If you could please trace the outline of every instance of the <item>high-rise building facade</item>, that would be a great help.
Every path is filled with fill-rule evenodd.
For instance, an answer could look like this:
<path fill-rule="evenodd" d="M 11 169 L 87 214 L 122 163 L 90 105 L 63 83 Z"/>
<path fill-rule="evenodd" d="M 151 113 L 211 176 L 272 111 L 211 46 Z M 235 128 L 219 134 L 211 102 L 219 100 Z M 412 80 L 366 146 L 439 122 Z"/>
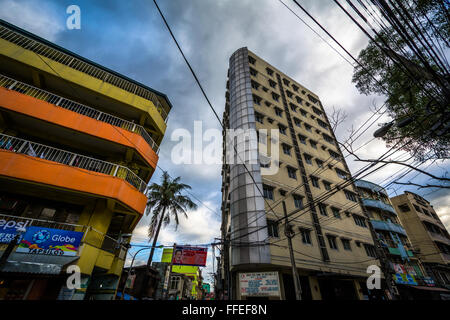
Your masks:
<path fill-rule="evenodd" d="M 399 218 L 407 233 L 413 247 L 421 261 L 428 276 L 432 277 L 436 285 L 445 288 L 450 289 L 450 238 L 449 233 L 439 218 L 430 202 L 419 195 L 407 191 L 403 194 L 390 198 L 399 216 Z"/>
<path fill-rule="evenodd" d="M 295 299 L 290 257 L 285 232 L 283 199 L 289 216 L 288 231 L 292 236 L 293 248 L 303 299 L 363 299 L 368 293 L 366 289 L 367 266 L 378 265 L 372 235 L 367 225 L 367 218 L 360 204 L 357 191 L 351 180 L 351 175 L 318 96 L 247 49 L 241 48 L 231 55 L 228 75 L 225 112 L 222 119 L 227 130 L 257 130 L 257 143 L 224 144 L 222 178 L 222 238 L 224 242 L 219 262 L 218 293 L 237 299 L 246 299 L 254 296 L 245 277 L 254 277 L 258 273 L 270 280 L 275 286 L 264 294 L 257 294 L 274 299 Z M 239 163 L 240 154 L 256 155 L 257 163 Z M 224 130 L 224 141 L 233 142 Z M 263 149 L 272 150 L 264 154 Z"/>
<path fill-rule="evenodd" d="M 118 281 L 126 256 L 127 239 L 144 213 L 147 199 L 145 195 L 146 187 L 158 163 L 158 149 L 166 129 L 166 123 L 171 104 L 165 95 L 4 21 L 0 21 L 0 256 L 6 251 L 21 225 L 27 227 L 19 246 L 15 246 L 0 269 L 0 299 L 110 299 L 114 297 Z M 68 273 L 69 266 L 78 266 L 81 273 L 80 287 L 68 288 L 65 281 L 77 268 Z M 37 234 L 28 234 L 34 230 Z"/>
<path fill-rule="evenodd" d="M 406 231 L 400 221 L 399 216 L 390 201 L 386 190 L 380 186 L 369 181 L 361 180 L 356 180 L 355 184 L 362 199 L 363 204 L 370 219 L 370 221 L 385 252 L 387 260 L 389 261 L 389 271 L 392 275 L 396 285 L 399 295 L 406 299 L 416 297 L 417 289 L 426 284 L 428 278 L 420 261 L 414 251 Z"/>

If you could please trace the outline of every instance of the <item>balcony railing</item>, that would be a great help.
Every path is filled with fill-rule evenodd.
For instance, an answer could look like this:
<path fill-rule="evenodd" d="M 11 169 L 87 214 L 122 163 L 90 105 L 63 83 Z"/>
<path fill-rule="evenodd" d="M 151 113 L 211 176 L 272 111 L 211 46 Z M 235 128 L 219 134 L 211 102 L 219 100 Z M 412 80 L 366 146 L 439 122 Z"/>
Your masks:
<path fill-rule="evenodd" d="M 126 250 L 126 247 L 117 240 L 101 232 L 90 226 L 81 225 L 40 219 L 16 216 L 0 213 L 0 219 L 6 221 L 6 222 L 13 221 L 17 223 L 22 222 L 25 228 L 32 226 L 50 228 L 62 230 L 75 231 L 84 233 L 81 243 L 85 243 L 100 249 L 113 253 L 118 249 Z"/>
<path fill-rule="evenodd" d="M 385 203 L 379 200 L 363 198 L 362 201 L 364 206 L 369 207 L 377 208 L 391 213 L 395 215 L 397 215 L 396 211 L 394 209 L 391 205 Z"/>
<path fill-rule="evenodd" d="M 129 169 L 123 166 L 70 152 L 22 139 L 3 134 L 0 134 L 0 149 L 8 150 L 12 152 L 26 154 L 35 157 L 64 164 L 70 166 L 97 172 L 116 177 L 125 180 L 142 193 L 145 193 L 146 183 Z"/>
<path fill-rule="evenodd" d="M 122 77 L 120 77 L 99 67 L 92 63 L 89 63 L 69 54 L 41 42 L 39 42 L 25 35 L 4 26 L 0 25 L 0 38 L 10 42 L 27 50 L 31 51 L 74 69 L 87 74 L 100 80 L 111 84 L 124 90 L 132 93 L 150 101 L 152 101 L 164 120 L 167 121 L 168 113 L 162 106 L 155 93 L 148 89 Z"/>
<path fill-rule="evenodd" d="M 159 151 L 159 147 L 144 128 L 137 124 L 103 112 L 99 111 L 95 109 L 62 97 L 8 77 L 0 74 L 0 87 L 2 87 L 19 92 L 26 95 L 42 100 L 57 106 L 77 113 L 112 125 L 140 135 L 151 147 L 157 154 Z"/>
<path fill-rule="evenodd" d="M 375 192 L 381 193 L 387 196 L 388 196 L 387 192 L 380 186 L 377 185 L 371 182 L 363 180 L 356 180 L 355 182 L 355 186 L 360 188 L 364 188 L 372 191 Z"/>

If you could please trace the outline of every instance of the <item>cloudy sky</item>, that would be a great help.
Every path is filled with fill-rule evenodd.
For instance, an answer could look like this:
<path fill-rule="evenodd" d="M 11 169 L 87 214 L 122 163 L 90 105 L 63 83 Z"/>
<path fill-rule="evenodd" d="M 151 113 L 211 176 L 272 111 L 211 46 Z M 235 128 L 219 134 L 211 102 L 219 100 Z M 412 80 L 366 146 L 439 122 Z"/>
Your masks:
<path fill-rule="evenodd" d="M 99 1 L 55 0 L 0 0 L 0 18 L 25 29 L 96 62 L 167 94 L 173 105 L 166 134 L 161 147 L 159 165 L 173 176 L 181 176 L 184 183 L 192 185 L 192 194 L 202 201 L 197 210 L 189 212 L 189 219 L 181 219 L 177 232 L 171 225 L 160 233 L 160 243 L 170 246 L 173 242 L 187 244 L 201 244 L 214 242 L 214 238 L 220 236 L 221 165 L 175 165 L 171 157 L 171 150 L 176 142 L 171 140 L 172 131 L 183 128 L 193 133 L 194 121 L 202 121 L 203 130 L 221 128 L 207 104 L 151 1 L 147 0 L 122 1 L 118 0 Z M 159 0 L 159 4 L 218 114 L 222 115 L 225 102 L 225 89 L 229 56 L 237 49 L 245 46 L 262 58 L 301 83 L 319 96 L 326 110 L 330 112 L 335 107 L 346 111 L 348 118 L 336 131 L 338 139 L 343 142 L 348 136 L 350 126 L 357 127 L 371 115 L 370 106 L 383 104 L 383 97 L 360 95 L 352 83 L 352 67 L 277 0 Z M 330 0 L 310 1 L 300 1 L 310 12 L 318 20 L 355 56 L 367 43 L 367 39 Z M 414 187 L 393 185 L 388 191 L 392 197 L 406 189 L 422 195 L 431 201 L 446 226 L 450 230 L 450 196 L 445 190 L 431 189 L 418 190 Z M 66 28 L 67 7 L 74 4 L 81 8 L 81 30 L 70 30 Z M 361 157 L 376 158 L 387 150 L 383 142 L 375 140 L 358 151 Z M 401 167 L 390 165 L 365 178 L 384 185 Z M 146 234 L 149 217 L 144 217 L 136 228 L 133 243 L 147 244 Z M 426 169 L 437 175 L 448 174 L 449 163 L 437 162 Z M 358 147 L 371 139 L 376 123 L 354 143 Z M 427 183 L 427 177 L 413 172 L 400 180 L 405 182 L 414 177 L 416 183 Z M 282 0 L 316 29 L 320 30 L 289 0 Z M 208 281 L 212 270 L 212 254 L 208 253 L 208 264 L 204 272 Z M 363 166 L 349 156 L 347 160 L 352 172 Z M 148 251 L 144 251 L 137 256 L 137 263 L 144 263 L 148 256 Z M 152 179 L 153 183 L 160 181 L 161 171 L 157 170 Z M 154 260 L 161 258 L 159 252 Z M 381 117 L 380 122 L 389 120 Z"/>

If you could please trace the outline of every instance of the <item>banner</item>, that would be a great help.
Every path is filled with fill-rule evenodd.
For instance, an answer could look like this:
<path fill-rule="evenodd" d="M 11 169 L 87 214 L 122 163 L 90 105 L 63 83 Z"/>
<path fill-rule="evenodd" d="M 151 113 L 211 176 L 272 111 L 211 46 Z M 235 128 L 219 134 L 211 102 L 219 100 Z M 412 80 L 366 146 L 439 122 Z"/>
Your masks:
<path fill-rule="evenodd" d="M 174 265 L 200 266 L 206 266 L 207 252 L 207 248 L 198 247 L 176 246 L 174 254 L 173 252 L 172 263 Z"/>
<path fill-rule="evenodd" d="M 40 227 L 30 226 L 27 230 L 20 243 L 16 251 L 17 252 L 36 254 L 55 255 L 76 256 L 77 254 L 79 245 L 83 236 L 83 232 L 78 232 Z"/>
<path fill-rule="evenodd" d="M 8 243 L 12 241 L 16 235 L 18 227 L 19 228 L 26 228 L 28 225 L 30 221 L 20 221 L 20 222 L 12 220 L 8 220 L 0 219 L 0 244 L 3 243 Z M 22 238 L 19 238 L 19 243 L 21 239 Z"/>
<path fill-rule="evenodd" d="M 280 296 L 278 272 L 260 272 L 258 273 L 240 273 L 239 278 L 240 290 L 241 296 Z"/>
<path fill-rule="evenodd" d="M 413 275 L 409 274 L 401 274 L 397 273 L 393 275 L 394 281 L 399 284 L 405 284 L 414 285 L 418 285 Z"/>

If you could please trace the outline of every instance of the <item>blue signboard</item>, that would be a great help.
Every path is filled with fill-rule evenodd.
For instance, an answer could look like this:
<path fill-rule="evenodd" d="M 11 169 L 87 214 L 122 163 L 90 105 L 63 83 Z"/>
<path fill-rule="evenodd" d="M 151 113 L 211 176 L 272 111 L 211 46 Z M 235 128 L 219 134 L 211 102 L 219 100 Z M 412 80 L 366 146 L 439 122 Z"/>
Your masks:
<path fill-rule="evenodd" d="M 28 227 L 27 231 L 23 237 L 16 252 L 30 253 L 35 254 L 59 255 L 72 256 L 76 256 L 81 240 L 83 236 L 83 232 L 76 232 L 72 231 L 31 226 L 32 227 Z"/>
<path fill-rule="evenodd" d="M 417 283 L 413 275 L 409 274 L 400 273 L 396 273 L 393 278 L 396 283 L 401 284 L 417 285 Z"/>
<path fill-rule="evenodd" d="M 20 228 L 27 228 L 28 225 L 30 221 L 19 221 L 0 219 L 0 244 L 3 243 L 8 243 L 12 241 L 16 235 L 17 233 L 17 229 Z M 21 240 L 19 237 L 19 241 Z"/>

